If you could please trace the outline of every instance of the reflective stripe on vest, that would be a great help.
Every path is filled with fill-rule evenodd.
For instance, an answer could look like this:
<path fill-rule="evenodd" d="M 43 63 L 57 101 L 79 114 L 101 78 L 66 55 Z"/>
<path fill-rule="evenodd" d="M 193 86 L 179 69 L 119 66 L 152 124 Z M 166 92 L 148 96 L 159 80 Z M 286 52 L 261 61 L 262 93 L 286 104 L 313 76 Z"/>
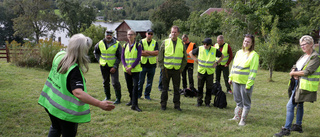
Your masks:
<path fill-rule="evenodd" d="M 250 70 L 251 61 L 254 56 L 258 56 L 255 51 L 251 51 L 250 55 L 248 57 L 248 54 L 243 52 L 242 50 L 241 50 L 237 52 L 236 58 L 234 58 L 233 65 L 231 69 L 230 76 L 232 75 L 234 81 L 238 82 L 240 84 L 247 84 L 245 83 L 249 80 L 255 80 L 255 76 L 256 76 L 257 70 L 252 69 Z M 251 76 L 248 76 L 251 74 L 249 73 L 255 73 Z M 253 75 L 254 77 L 252 77 Z"/>
<path fill-rule="evenodd" d="M 216 58 L 216 48 L 211 47 L 208 53 L 208 56 L 205 50 L 207 50 L 203 47 L 205 46 L 201 46 L 199 47 L 198 60 L 199 64 L 198 65 L 198 72 L 202 74 L 205 74 L 207 72 L 208 75 L 210 75 L 214 73 L 215 72 L 215 68 L 213 66 L 215 62 Z"/>
<path fill-rule="evenodd" d="M 156 45 L 156 41 L 152 39 L 151 43 L 150 44 L 149 46 L 146 38 L 142 40 L 142 42 L 144 50 L 153 51 L 154 51 Z M 147 62 L 148 59 L 149 61 L 149 63 L 152 64 L 156 64 L 156 60 L 157 56 L 141 56 L 141 62 L 142 64 L 146 64 Z"/>
<path fill-rule="evenodd" d="M 78 65 L 76 64 L 72 65 L 69 69 L 65 74 L 58 73 L 57 71 L 57 67 L 59 63 L 65 54 L 65 51 L 60 51 L 55 57 L 52 66 L 53 66 L 50 72 L 47 80 L 43 88 L 41 95 L 40 95 L 38 103 L 44 107 L 48 110 L 50 114 L 63 120 L 76 123 L 82 123 L 89 122 L 91 118 L 90 113 L 89 105 L 81 101 L 73 95 L 67 90 L 67 79 L 68 75 L 72 69 L 73 69 Z M 84 92 L 87 92 L 86 86 L 84 78 L 83 79 Z M 82 77 L 83 77 L 82 73 L 80 70 Z"/>
<path fill-rule="evenodd" d="M 127 67 L 131 67 L 132 65 L 135 61 L 137 59 L 138 53 L 137 46 L 138 48 L 138 43 L 135 43 L 134 46 L 133 45 L 131 52 L 130 50 L 130 46 L 128 43 L 124 45 L 125 47 L 124 55 L 125 57 L 125 61 L 127 65 Z M 141 72 L 142 70 L 141 64 L 140 62 L 133 68 L 132 68 L 131 72 Z M 123 67 L 123 71 L 126 72 L 126 70 L 124 66 Z"/>
<path fill-rule="evenodd" d="M 113 67 L 116 60 L 116 52 L 119 47 L 118 48 L 119 43 L 118 41 L 107 49 L 106 50 L 106 46 L 102 40 L 99 43 L 99 47 L 101 54 L 99 61 L 99 64 L 102 66 L 106 66 L 104 65 L 108 64 L 108 67 Z"/>
<path fill-rule="evenodd" d="M 187 53 L 187 54 L 191 51 L 193 50 L 195 43 L 190 42 L 190 43 L 186 51 Z M 194 63 L 194 61 L 188 54 L 187 59 L 187 63 Z"/>
<path fill-rule="evenodd" d="M 320 76 L 320 66 L 319 66 L 316 71 L 312 74 L 307 76 L 301 76 L 299 85 L 299 89 L 308 90 L 306 91 L 315 92 L 319 89 L 318 88 Z M 303 70 L 305 70 L 306 66 L 310 63 L 309 62 L 304 66 Z"/>
<path fill-rule="evenodd" d="M 171 39 L 166 39 L 165 42 L 164 60 L 164 67 L 166 67 L 168 69 L 173 69 L 177 70 L 180 69 L 182 60 L 183 59 L 184 51 L 183 53 L 184 47 L 183 43 L 182 45 L 182 40 L 179 38 L 177 38 L 175 49 L 174 48 L 173 43 Z"/>
<path fill-rule="evenodd" d="M 229 58 L 228 49 L 228 45 L 229 44 L 225 43 L 222 50 L 222 53 L 224 56 L 223 60 L 220 62 L 220 65 L 226 65 L 226 63 L 227 63 Z M 218 49 L 219 49 L 219 45 L 217 42 L 214 47 Z M 216 60 L 217 60 L 221 59 L 217 57 Z"/>

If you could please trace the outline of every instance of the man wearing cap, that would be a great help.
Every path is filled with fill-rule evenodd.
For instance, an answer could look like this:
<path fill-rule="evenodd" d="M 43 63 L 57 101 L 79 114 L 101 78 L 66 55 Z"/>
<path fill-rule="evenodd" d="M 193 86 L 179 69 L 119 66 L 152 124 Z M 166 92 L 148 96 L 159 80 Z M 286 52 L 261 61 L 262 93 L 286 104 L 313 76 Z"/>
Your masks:
<path fill-rule="evenodd" d="M 187 56 L 185 48 L 181 39 L 177 37 L 180 35 L 179 27 L 175 26 L 174 25 L 171 29 L 171 38 L 169 38 L 163 41 L 160 48 L 158 57 L 158 61 L 159 65 L 162 70 L 163 74 L 162 79 L 163 84 L 163 88 L 161 96 L 161 108 L 162 110 L 166 110 L 168 97 L 168 89 L 171 77 L 173 79 L 172 80 L 174 91 L 173 104 L 174 102 L 174 109 L 179 110 L 177 111 L 182 111 L 180 107 L 180 95 L 179 91 L 180 85 L 180 78 L 181 80 L 180 74 L 183 70 L 185 67 L 187 63 Z"/>
<path fill-rule="evenodd" d="M 206 88 L 205 105 L 209 107 L 210 107 L 211 97 L 211 92 L 213 84 L 213 80 L 215 71 L 215 67 L 223 60 L 224 56 L 218 49 L 212 47 L 212 39 L 208 38 L 206 38 L 201 42 L 205 45 L 200 46 L 197 48 L 189 52 L 190 57 L 197 63 L 198 63 L 198 90 L 197 105 L 198 107 L 202 106 L 203 100 L 202 101 L 203 95 L 203 89 L 205 82 L 206 84 Z M 221 58 L 217 61 L 216 59 L 217 57 Z M 198 58 L 195 57 L 197 56 Z"/>
<path fill-rule="evenodd" d="M 194 65 L 194 61 L 188 54 L 187 59 L 187 64 L 185 68 L 182 73 L 182 79 L 183 89 L 186 89 L 187 87 L 187 78 L 186 74 L 188 71 L 189 87 L 191 90 L 195 90 L 194 88 L 193 71 Z M 196 44 L 192 42 L 190 42 L 187 34 L 184 34 L 182 37 L 183 42 L 186 49 L 186 52 L 187 54 L 191 51 L 196 48 Z"/>
<path fill-rule="evenodd" d="M 121 46 L 119 42 L 115 39 L 113 37 L 113 31 L 108 29 L 105 33 L 105 38 L 96 44 L 93 52 L 96 58 L 100 65 L 100 69 L 102 74 L 103 79 L 104 91 L 106 96 L 105 100 L 109 100 L 111 99 L 110 88 L 110 76 L 111 74 L 112 84 L 113 86 L 115 91 L 116 97 L 114 104 L 118 104 L 121 103 L 121 86 L 119 80 L 119 76 L 118 67 L 121 60 Z"/>
<path fill-rule="evenodd" d="M 147 84 L 145 90 L 145 94 L 144 92 L 145 99 L 151 100 L 150 95 L 150 94 L 152 87 L 153 79 L 155 74 L 157 57 L 158 53 L 158 43 L 153 39 L 153 30 L 149 29 L 148 29 L 146 33 L 146 38 L 142 39 L 140 42 L 140 43 L 142 46 L 141 63 L 142 71 L 140 72 L 138 86 L 138 98 L 141 98 L 143 89 L 143 86 L 145 81 L 145 77 L 147 74 Z"/>
<path fill-rule="evenodd" d="M 229 44 L 224 42 L 224 38 L 223 35 L 219 35 L 217 38 L 217 43 L 213 46 L 218 49 L 224 56 L 223 60 L 221 62 L 216 68 L 216 82 L 218 82 L 220 83 L 221 74 L 221 70 L 223 73 L 224 81 L 227 89 L 227 93 L 232 94 L 232 92 L 229 82 L 228 84 L 229 69 L 229 65 L 231 62 L 233 58 L 233 55 L 232 50 Z"/>

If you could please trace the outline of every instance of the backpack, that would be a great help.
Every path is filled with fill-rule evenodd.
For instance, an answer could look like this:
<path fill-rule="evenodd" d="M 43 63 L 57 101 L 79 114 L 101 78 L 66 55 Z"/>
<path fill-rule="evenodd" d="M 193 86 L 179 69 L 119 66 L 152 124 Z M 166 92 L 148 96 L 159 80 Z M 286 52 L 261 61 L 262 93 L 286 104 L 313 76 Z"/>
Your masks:
<path fill-rule="evenodd" d="M 214 103 L 213 106 L 216 107 L 220 108 L 220 109 L 228 107 L 227 106 L 226 94 L 222 91 L 218 91 L 214 99 Z"/>
<path fill-rule="evenodd" d="M 217 83 L 213 83 L 211 95 L 215 95 L 218 93 L 216 92 L 222 91 L 222 88 L 219 82 L 215 82 Z"/>
<path fill-rule="evenodd" d="M 195 97 L 197 97 L 198 93 L 199 92 L 195 89 L 191 89 L 188 88 L 184 89 L 180 89 L 179 93 L 180 91 L 180 95 L 181 94 L 185 96 L 186 97 L 192 97 L 190 98 Z"/>

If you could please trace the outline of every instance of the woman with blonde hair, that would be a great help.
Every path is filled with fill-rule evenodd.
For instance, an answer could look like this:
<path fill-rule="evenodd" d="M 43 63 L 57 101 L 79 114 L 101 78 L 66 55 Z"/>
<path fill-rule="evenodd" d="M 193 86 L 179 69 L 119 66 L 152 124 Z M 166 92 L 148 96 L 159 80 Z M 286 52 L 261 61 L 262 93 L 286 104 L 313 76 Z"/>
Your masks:
<path fill-rule="evenodd" d="M 314 41 L 312 37 L 308 35 L 305 35 L 300 38 L 300 46 L 302 50 L 305 54 L 300 57 L 296 63 L 291 69 L 290 76 L 294 78 L 294 85 L 291 95 L 286 107 L 287 108 L 285 125 L 280 132 L 274 135 L 278 137 L 290 135 L 290 131 L 296 131 L 301 133 L 303 132 L 302 127 L 302 120 L 304 112 L 304 108 L 303 106 L 304 102 L 313 102 L 317 100 L 317 92 L 319 83 L 320 73 L 320 61 L 319 54 L 313 49 L 314 45 Z M 292 124 L 294 117 L 294 108 L 297 107 L 296 114 L 296 124 Z"/>
<path fill-rule="evenodd" d="M 46 82 L 42 90 L 38 103 L 45 108 L 46 111 L 49 115 L 52 124 L 49 130 L 49 137 L 64 136 L 69 136 L 71 137 L 76 136 L 77 131 L 78 123 L 83 123 L 91 121 L 90 109 L 88 104 L 95 106 L 107 111 L 110 111 L 116 107 L 109 101 L 100 101 L 94 98 L 87 93 L 86 84 L 83 74 L 88 71 L 89 67 L 88 68 L 89 59 L 87 54 L 92 44 L 92 40 L 82 34 L 74 34 L 71 38 L 67 47 L 66 51 L 61 51 L 57 53 L 53 60 L 52 67 Z"/>
<path fill-rule="evenodd" d="M 242 49 L 238 51 L 237 52 L 234 59 L 230 75 L 229 74 L 229 79 L 228 83 L 233 85 L 234 93 L 233 92 L 234 99 L 236 103 L 236 107 L 234 111 L 235 115 L 234 116 L 231 120 L 240 120 L 239 125 L 240 126 L 244 126 L 249 112 L 251 107 L 251 97 L 256 76 L 259 64 L 259 56 L 254 50 L 255 45 L 255 41 L 254 36 L 250 34 L 246 34 L 243 41 Z"/>

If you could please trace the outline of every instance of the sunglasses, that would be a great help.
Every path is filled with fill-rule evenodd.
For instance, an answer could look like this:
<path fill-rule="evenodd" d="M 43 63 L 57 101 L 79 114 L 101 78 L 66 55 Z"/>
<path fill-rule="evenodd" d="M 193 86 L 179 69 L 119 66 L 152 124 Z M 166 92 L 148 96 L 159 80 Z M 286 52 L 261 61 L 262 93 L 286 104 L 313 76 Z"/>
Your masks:
<path fill-rule="evenodd" d="M 153 33 L 148 33 L 148 35 L 153 35 Z"/>
<path fill-rule="evenodd" d="M 132 36 L 136 34 L 127 34 L 128 36 Z"/>

